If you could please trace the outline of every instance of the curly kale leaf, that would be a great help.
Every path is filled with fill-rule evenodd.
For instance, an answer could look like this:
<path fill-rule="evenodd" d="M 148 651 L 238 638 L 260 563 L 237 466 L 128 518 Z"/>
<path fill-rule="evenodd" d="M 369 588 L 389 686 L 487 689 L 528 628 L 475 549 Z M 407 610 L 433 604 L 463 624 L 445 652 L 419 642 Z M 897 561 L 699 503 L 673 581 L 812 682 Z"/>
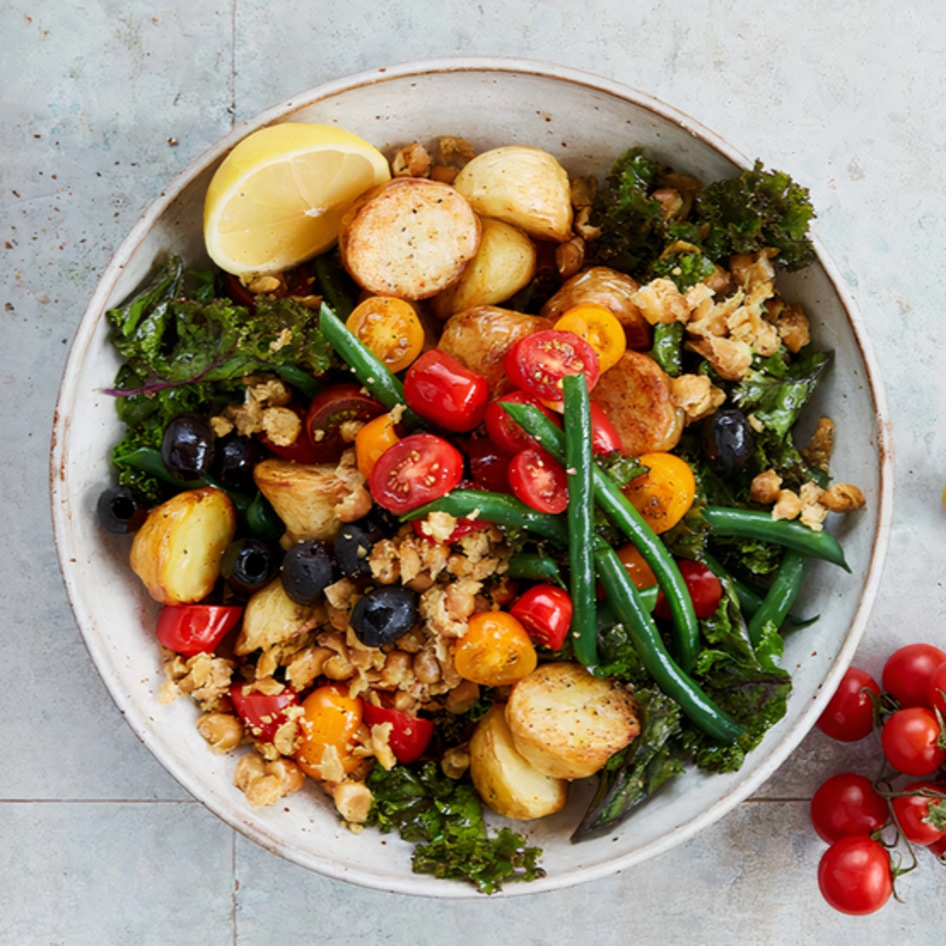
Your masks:
<path fill-rule="evenodd" d="M 675 251 L 665 253 L 657 260 L 653 264 L 650 269 L 650 274 L 652 278 L 664 277 L 672 280 L 680 291 L 684 292 L 696 284 L 707 279 L 716 272 L 716 267 L 712 260 L 701 252 L 695 251 Z"/>
<path fill-rule="evenodd" d="M 536 864 L 542 850 L 527 846 L 522 836 L 506 828 L 491 836 L 486 828 L 478 795 L 469 781 L 451 779 L 441 773 L 435 761 L 415 767 L 398 765 L 387 771 L 377 764 L 365 780 L 374 797 L 367 824 L 377 826 L 382 833 L 397 832 L 401 838 L 414 844 L 413 871 L 442 878 L 465 880 L 484 893 L 495 893 L 507 882 L 532 880 L 544 876 L 544 870 Z"/>

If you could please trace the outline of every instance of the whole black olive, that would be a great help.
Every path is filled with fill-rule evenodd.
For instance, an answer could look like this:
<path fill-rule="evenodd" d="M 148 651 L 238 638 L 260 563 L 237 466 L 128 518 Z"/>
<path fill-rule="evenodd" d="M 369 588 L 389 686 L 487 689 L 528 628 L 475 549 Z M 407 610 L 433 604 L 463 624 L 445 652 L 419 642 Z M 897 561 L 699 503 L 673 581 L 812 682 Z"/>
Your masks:
<path fill-rule="evenodd" d="M 166 427 L 162 439 L 161 454 L 165 464 L 171 471 L 187 476 L 202 476 L 212 468 L 215 451 L 215 435 L 207 417 L 194 413 L 185 413 L 173 419 Z"/>
<path fill-rule="evenodd" d="M 281 564 L 280 575 L 284 590 L 290 599 L 299 604 L 306 606 L 316 603 L 322 595 L 325 588 L 335 580 L 334 560 L 327 545 L 317 540 L 308 540 L 294 545 L 286 553 Z"/>
<path fill-rule="evenodd" d="M 279 555 L 273 547 L 261 539 L 252 537 L 235 540 L 227 548 L 221 560 L 221 575 L 238 594 L 250 595 L 268 584 L 276 575 L 279 565 Z"/>
<path fill-rule="evenodd" d="M 258 443 L 250 438 L 231 433 L 217 440 L 215 448 L 214 470 L 221 483 L 235 487 L 251 486 L 253 469 L 262 454 Z"/>
<path fill-rule="evenodd" d="M 378 647 L 395 641 L 411 630 L 416 622 L 418 613 L 418 593 L 402 586 L 383 586 L 374 589 L 358 600 L 350 615 L 350 625 L 361 643 L 371 647 Z"/>
<path fill-rule="evenodd" d="M 756 435 L 745 414 L 740 410 L 732 408 L 717 411 L 704 420 L 701 431 L 703 450 L 710 462 L 726 471 L 738 470 L 745 464 L 755 447 Z"/>
<path fill-rule="evenodd" d="M 369 524 L 348 523 L 342 526 L 333 544 L 333 553 L 341 575 L 352 578 L 365 577 L 371 574 L 368 556 L 381 534 Z"/>
<path fill-rule="evenodd" d="M 133 489 L 127 486 L 115 486 L 102 491 L 97 501 L 97 518 L 104 529 L 115 534 L 125 534 L 136 531 L 143 523 L 149 511 L 141 499 Z"/>

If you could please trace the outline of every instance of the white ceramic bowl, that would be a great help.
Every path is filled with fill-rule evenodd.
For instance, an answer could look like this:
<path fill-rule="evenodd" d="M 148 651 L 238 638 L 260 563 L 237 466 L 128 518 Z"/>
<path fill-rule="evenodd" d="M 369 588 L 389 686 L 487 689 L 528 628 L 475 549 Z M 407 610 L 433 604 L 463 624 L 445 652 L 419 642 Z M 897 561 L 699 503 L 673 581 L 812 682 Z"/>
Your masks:
<path fill-rule="evenodd" d="M 263 846 L 317 872 L 378 889 L 440 897 L 476 897 L 471 887 L 411 873 L 409 845 L 370 830 L 356 836 L 340 826 L 330 803 L 315 789 L 299 791 L 271 809 L 253 810 L 232 783 L 233 758 L 213 755 L 194 728 L 196 709 L 186 698 L 164 707 L 156 699 L 163 677 L 152 629 L 157 609 L 127 567 L 128 540 L 108 536 L 97 525 L 93 506 L 109 476 L 107 454 L 120 433 L 110 398 L 102 392 L 112 381 L 118 363 L 106 341 L 105 311 L 132 291 L 162 254 L 172 250 L 195 262 L 202 258 L 201 211 L 204 192 L 216 164 L 242 136 L 261 126 L 286 120 L 337 123 L 383 148 L 446 133 L 463 134 L 479 149 L 516 142 L 541 146 L 555 153 L 571 173 L 602 175 L 616 156 L 634 144 L 706 180 L 728 175 L 750 163 L 719 138 L 680 113 L 643 94 L 582 72 L 525 61 L 466 59 L 411 64 L 356 75 L 321 86 L 241 124 L 171 181 L 135 226 L 105 271 L 77 332 L 62 382 L 54 430 L 51 466 L 53 515 L 62 572 L 75 615 L 93 660 L 128 723 L 174 778 L 225 821 Z M 770 732 L 739 773 L 719 777 L 687 772 L 665 788 L 612 835 L 574 845 L 567 840 L 580 811 L 578 799 L 562 814 L 524 827 L 532 842 L 543 847 L 547 877 L 530 884 L 508 884 L 504 896 L 547 890 L 597 878 L 641 862 L 690 837 L 718 819 L 768 779 L 808 732 L 853 656 L 874 598 L 889 529 L 891 481 L 880 379 L 855 308 L 833 266 L 821 252 L 819 264 L 781 280 L 787 296 L 802 302 L 813 319 L 816 343 L 835 352 L 836 361 L 818 396 L 837 424 L 835 476 L 860 485 L 867 497 L 867 510 L 834 522 L 852 570 L 849 575 L 829 565 L 813 566 L 801 610 L 822 616 L 814 628 L 788 634 L 783 664 L 795 677 L 786 717 Z"/>

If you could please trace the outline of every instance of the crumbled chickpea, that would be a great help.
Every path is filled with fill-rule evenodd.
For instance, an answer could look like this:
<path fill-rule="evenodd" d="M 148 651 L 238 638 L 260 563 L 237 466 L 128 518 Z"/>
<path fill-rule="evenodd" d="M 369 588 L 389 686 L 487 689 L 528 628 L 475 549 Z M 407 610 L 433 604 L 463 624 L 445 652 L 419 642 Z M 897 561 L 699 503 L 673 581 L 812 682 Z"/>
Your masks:
<path fill-rule="evenodd" d="M 470 763 L 470 753 L 468 745 L 464 745 L 451 748 L 445 751 L 440 764 L 441 770 L 448 778 L 459 779 L 469 769 Z"/>
<path fill-rule="evenodd" d="M 866 502 L 863 492 L 856 485 L 844 483 L 834 483 L 822 495 L 820 500 L 831 512 L 842 513 L 863 508 Z"/>
<path fill-rule="evenodd" d="M 775 503 L 778 499 L 781 488 L 782 480 L 778 473 L 771 469 L 755 475 L 750 486 L 750 496 L 754 501 L 765 504 Z"/>
<path fill-rule="evenodd" d="M 265 807 L 273 805 L 280 799 L 302 787 L 304 776 L 301 770 L 292 760 L 284 758 L 268 761 L 253 752 L 242 757 L 234 770 L 234 783 L 246 796 L 250 804 L 256 807 Z"/>
<path fill-rule="evenodd" d="M 231 714 L 219 712 L 203 714 L 196 723 L 196 727 L 201 735 L 208 743 L 212 751 L 220 753 L 230 752 L 242 742 L 244 735 L 244 730 L 241 721 Z"/>
<path fill-rule="evenodd" d="M 791 490 L 787 489 L 780 489 L 775 504 L 772 510 L 772 517 L 774 520 L 785 519 L 797 519 L 801 512 L 802 508 L 802 503 L 798 494 Z"/>
<path fill-rule="evenodd" d="M 833 452 L 835 430 L 833 421 L 826 416 L 819 419 L 815 430 L 807 445 L 801 449 L 802 457 L 813 467 L 826 471 L 828 470 L 831 456 Z"/>
<path fill-rule="evenodd" d="M 418 142 L 413 142 L 397 150 L 391 160 L 391 166 L 393 177 L 427 177 L 430 172 L 432 162 L 431 157 L 426 148 Z"/>
<path fill-rule="evenodd" d="M 350 825 L 361 825 L 365 823 L 372 803 L 372 795 L 370 790 L 363 782 L 353 781 L 342 781 L 332 787 L 331 792 L 336 808 L 343 819 Z"/>

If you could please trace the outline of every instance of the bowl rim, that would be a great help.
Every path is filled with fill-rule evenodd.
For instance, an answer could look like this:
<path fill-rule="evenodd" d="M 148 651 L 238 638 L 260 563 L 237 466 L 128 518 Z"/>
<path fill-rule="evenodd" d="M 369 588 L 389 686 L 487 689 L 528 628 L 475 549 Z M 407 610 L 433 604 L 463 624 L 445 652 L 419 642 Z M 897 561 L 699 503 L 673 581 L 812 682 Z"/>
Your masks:
<path fill-rule="evenodd" d="M 85 632 L 87 615 L 70 577 L 63 540 L 70 509 L 64 490 L 69 404 L 99 321 L 125 265 L 155 223 L 193 179 L 253 129 L 283 120 L 291 113 L 344 92 L 414 76 L 448 72 L 478 72 L 522 74 L 585 87 L 626 101 L 682 128 L 742 168 L 752 167 L 746 157 L 712 130 L 650 94 L 611 79 L 548 61 L 521 58 L 473 56 L 416 60 L 360 71 L 326 81 L 234 124 L 233 128 L 181 168 L 149 203 L 105 266 L 74 335 L 57 397 L 51 435 L 50 470 L 50 501 L 55 545 L 70 608 L 97 671 L 106 662 L 103 648 Z M 498 896 L 507 897 L 549 891 L 609 876 L 673 848 L 722 818 L 774 774 L 813 726 L 850 663 L 864 633 L 879 588 L 890 535 L 893 503 L 893 467 L 890 425 L 881 373 L 855 300 L 813 226 L 812 235 L 819 263 L 845 311 L 867 373 L 867 385 L 874 409 L 878 456 L 878 488 L 873 512 L 875 533 L 861 596 L 846 635 L 817 692 L 765 760 L 738 785 L 683 826 L 627 854 L 528 884 L 506 885 Z M 246 820 L 232 817 L 203 795 L 192 773 L 177 768 L 155 751 L 148 719 L 123 693 L 116 680 L 100 673 L 113 700 L 136 735 L 180 785 L 234 829 L 261 846 L 301 866 L 371 889 L 450 899 L 482 899 L 482 895 L 463 884 L 435 881 L 409 873 L 397 879 L 365 869 L 346 868 L 342 874 L 329 862 L 306 857 Z"/>

